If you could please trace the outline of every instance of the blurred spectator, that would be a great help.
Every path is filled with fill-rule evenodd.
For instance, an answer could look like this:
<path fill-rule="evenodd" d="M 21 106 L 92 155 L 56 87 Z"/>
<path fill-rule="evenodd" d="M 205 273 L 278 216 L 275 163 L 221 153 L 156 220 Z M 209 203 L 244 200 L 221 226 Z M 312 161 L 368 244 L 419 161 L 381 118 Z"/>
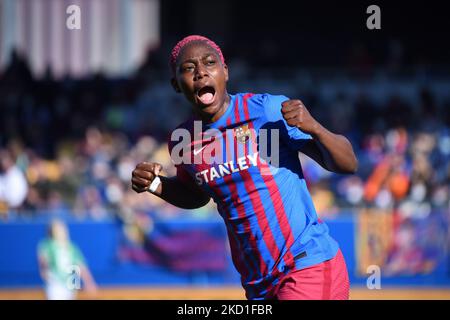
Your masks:
<path fill-rule="evenodd" d="M 404 158 L 400 155 L 392 154 L 386 156 L 376 167 L 366 183 L 364 195 L 366 201 L 373 203 L 378 207 L 383 208 L 391 208 L 406 195 L 409 185 L 409 180 L 408 175 L 405 170 L 405 165 Z"/>
<path fill-rule="evenodd" d="M 38 243 L 38 261 L 40 274 L 45 286 L 45 292 L 47 300 L 72 300 L 76 298 L 76 290 L 81 289 L 81 281 L 83 281 L 84 289 L 92 296 L 96 294 L 97 286 L 86 263 L 84 256 L 76 244 L 73 243 L 69 238 L 67 227 L 62 221 L 55 220 L 50 223 L 48 237 Z"/>
<path fill-rule="evenodd" d="M 47 213 L 65 213 L 80 218 L 92 218 L 99 220 L 114 218 L 127 219 L 133 215 L 146 214 L 165 216 L 187 214 L 155 197 L 140 197 L 133 193 L 129 185 L 130 173 L 138 162 L 154 160 L 162 163 L 166 174 L 171 176 L 175 170 L 167 151 L 167 133 L 184 120 L 189 111 L 181 96 L 173 92 L 165 69 L 149 58 L 135 74 L 126 79 L 112 79 L 97 73 L 83 79 L 65 78 L 56 82 L 49 71 L 42 79 L 33 78 L 25 59 L 14 53 L 10 65 L 0 76 L 0 148 L 7 148 L 6 157 L 2 156 L 2 168 L 0 190 L 0 213 L 13 209 L 20 214 L 33 216 Z M 249 63 L 244 70 L 229 70 L 239 75 L 232 85 L 238 91 L 252 83 L 252 87 L 268 89 L 302 99 L 314 115 L 337 132 L 347 135 L 352 141 L 360 163 L 358 173 L 353 176 L 332 176 L 300 153 L 306 180 L 323 215 L 337 214 L 337 208 L 365 206 L 396 208 L 404 215 L 424 215 L 434 207 L 449 208 L 450 162 L 449 97 L 432 82 L 422 85 L 420 74 L 407 79 L 397 78 L 404 62 L 403 44 L 393 40 L 385 67 L 374 74 L 374 61 L 369 48 L 360 43 L 351 48 L 351 69 L 348 74 L 342 69 L 334 73 L 294 70 L 285 73 L 267 68 L 256 74 Z M 16 187 L 5 189 L 6 166 L 10 169 Z M 209 206 L 191 212 L 198 217 L 207 217 L 213 214 Z M 5 200 L 5 192 L 14 198 L 14 205 Z M 239 63 L 239 56 L 228 64 Z M 22 192 L 11 192 L 15 188 L 21 188 Z"/>
<path fill-rule="evenodd" d="M 316 210 L 318 214 L 321 218 L 330 218 L 336 215 L 339 211 L 336 205 L 335 195 L 330 189 L 329 185 L 326 180 L 322 180 L 315 184 L 310 187 L 310 191 L 312 199 L 315 205 Z"/>
<path fill-rule="evenodd" d="M 23 173 L 15 164 L 15 162 L 11 154 L 8 150 L 0 149 L 0 212 L 4 214 L 8 212 L 8 209 L 16 209 L 20 207 L 24 201 L 28 191 L 28 187 L 26 179 Z"/>
<path fill-rule="evenodd" d="M 337 194 L 342 198 L 342 202 L 340 203 L 341 207 L 354 207 L 361 206 L 363 202 L 364 190 L 364 181 L 358 176 L 350 176 L 350 177 L 343 179 L 338 183 L 337 190 Z"/>

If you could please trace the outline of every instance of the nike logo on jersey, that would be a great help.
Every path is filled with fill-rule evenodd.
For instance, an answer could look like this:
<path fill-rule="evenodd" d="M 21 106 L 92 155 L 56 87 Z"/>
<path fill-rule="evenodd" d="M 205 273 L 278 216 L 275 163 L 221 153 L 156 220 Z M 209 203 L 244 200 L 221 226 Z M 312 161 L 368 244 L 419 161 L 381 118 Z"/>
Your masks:
<path fill-rule="evenodd" d="M 194 149 L 193 151 L 194 155 L 198 155 L 205 147 L 206 149 L 206 146 L 201 147 L 203 148 L 198 149 Z"/>

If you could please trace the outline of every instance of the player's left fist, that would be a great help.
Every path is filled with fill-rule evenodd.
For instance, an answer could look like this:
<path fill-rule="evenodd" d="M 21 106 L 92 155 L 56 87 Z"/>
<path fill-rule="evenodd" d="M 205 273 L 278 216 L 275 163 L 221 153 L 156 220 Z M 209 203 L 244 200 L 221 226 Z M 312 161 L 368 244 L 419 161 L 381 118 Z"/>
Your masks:
<path fill-rule="evenodd" d="M 306 133 L 314 133 L 318 126 L 318 122 L 313 118 L 303 103 L 299 100 L 287 100 L 282 103 L 281 113 L 283 117 L 286 121 L 289 126 L 296 127 L 300 129 Z"/>

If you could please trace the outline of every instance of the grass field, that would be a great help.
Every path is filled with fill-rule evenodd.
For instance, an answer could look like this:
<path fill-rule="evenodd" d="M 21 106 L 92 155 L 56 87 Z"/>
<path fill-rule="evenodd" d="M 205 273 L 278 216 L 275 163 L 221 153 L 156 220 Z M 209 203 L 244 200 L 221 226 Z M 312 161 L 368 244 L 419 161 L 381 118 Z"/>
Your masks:
<path fill-rule="evenodd" d="M 207 288 L 187 287 L 101 287 L 96 297 L 90 297 L 81 292 L 78 299 L 105 299 L 124 300 L 128 299 L 139 300 L 234 300 L 238 300 L 245 299 L 244 294 L 242 289 L 238 287 L 213 287 Z M 450 288 L 412 288 L 408 287 L 398 288 L 383 288 L 379 290 L 371 290 L 361 287 L 359 288 L 352 288 L 350 298 L 354 300 L 426 300 L 430 299 L 435 300 L 450 300 Z M 10 299 L 11 300 L 37 300 L 45 298 L 42 289 L 38 288 L 31 288 L 27 289 L 0 289 L 0 300 Z"/>

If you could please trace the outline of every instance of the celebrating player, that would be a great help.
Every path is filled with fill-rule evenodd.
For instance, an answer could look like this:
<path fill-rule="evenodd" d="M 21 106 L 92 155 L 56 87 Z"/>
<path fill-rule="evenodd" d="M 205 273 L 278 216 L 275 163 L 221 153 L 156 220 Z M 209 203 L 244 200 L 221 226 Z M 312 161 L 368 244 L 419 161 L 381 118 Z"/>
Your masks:
<path fill-rule="evenodd" d="M 138 193 L 148 191 L 178 207 L 188 209 L 203 207 L 213 198 L 226 225 L 234 264 L 241 276 L 241 281 L 248 299 L 349 299 L 349 283 L 346 265 L 338 244 L 329 234 L 328 227 L 318 217 L 306 185 L 298 155 L 301 151 L 328 170 L 339 173 L 354 173 L 357 169 L 357 160 L 350 143 L 344 136 L 332 133 L 315 120 L 300 100 L 293 100 L 281 95 L 243 93 L 231 94 L 227 93 L 228 69 L 220 48 L 213 41 L 201 36 L 187 36 L 173 48 L 170 60 L 173 76 L 171 82 L 176 92 L 183 93 L 194 109 L 192 117 L 177 128 L 189 132 L 192 138 L 187 148 L 183 145 L 181 158 L 185 160 L 176 162 L 177 174 L 173 177 L 161 176 L 162 166 L 157 163 L 139 163 L 132 174 L 132 188 Z M 171 140 L 169 148 L 172 157 L 179 157 L 180 149 L 175 142 Z M 269 133 L 271 147 L 263 146 L 262 133 L 266 129 Z M 271 160 L 262 156 L 262 149 L 274 150 L 275 145 L 276 154 L 270 154 Z M 205 134 L 212 129 L 220 133 L 212 136 Z M 202 161 L 188 161 L 203 154 Z M 201 123 L 200 134 L 195 129 L 196 123 Z"/>

